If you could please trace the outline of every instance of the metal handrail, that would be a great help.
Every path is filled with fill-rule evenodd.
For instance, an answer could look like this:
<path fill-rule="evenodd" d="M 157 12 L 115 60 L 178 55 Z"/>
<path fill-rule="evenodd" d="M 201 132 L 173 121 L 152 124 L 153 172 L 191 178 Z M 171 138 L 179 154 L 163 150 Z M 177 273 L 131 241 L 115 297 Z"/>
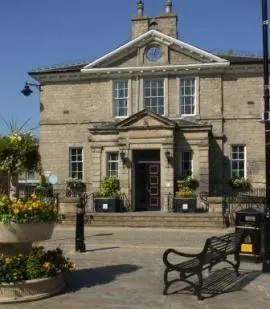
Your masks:
<path fill-rule="evenodd" d="M 208 202 L 209 193 L 205 191 L 201 191 L 199 195 L 202 202 L 204 202 L 205 208 L 204 206 L 204 211 L 207 212 L 209 212 L 209 200 Z"/>

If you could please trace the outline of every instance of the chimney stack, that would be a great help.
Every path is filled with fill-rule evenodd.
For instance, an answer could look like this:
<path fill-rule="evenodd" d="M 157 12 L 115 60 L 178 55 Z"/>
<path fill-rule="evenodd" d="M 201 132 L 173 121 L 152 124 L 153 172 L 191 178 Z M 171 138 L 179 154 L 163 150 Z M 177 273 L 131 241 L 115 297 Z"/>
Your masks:
<path fill-rule="evenodd" d="M 172 11 L 172 0 L 166 0 L 165 5 L 166 14 L 167 13 L 171 13 Z"/>
<path fill-rule="evenodd" d="M 141 0 L 137 2 L 137 16 L 143 16 L 144 14 L 144 4 Z"/>

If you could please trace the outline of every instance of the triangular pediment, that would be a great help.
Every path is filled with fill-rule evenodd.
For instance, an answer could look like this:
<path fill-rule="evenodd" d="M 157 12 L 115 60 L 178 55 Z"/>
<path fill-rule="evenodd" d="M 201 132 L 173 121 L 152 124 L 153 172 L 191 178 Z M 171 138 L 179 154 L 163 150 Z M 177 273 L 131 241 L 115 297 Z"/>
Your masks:
<path fill-rule="evenodd" d="M 168 47 L 169 59 L 170 61 L 166 63 L 167 66 L 174 66 L 176 65 L 181 66 L 201 64 L 220 64 L 229 65 L 228 61 L 182 41 L 166 35 L 155 30 L 151 30 L 133 40 L 123 45 L 109 53 L 86 65 L 82 70 L 82 72 L 90 72 L 98 69 L 123 68 L 134 68 L 143 66 L 139 59 L 141 56 L 138 52 L 138 50 L 153 45 L 157 44 L 162 47 Z M 165 63 L 152 63 L 152 66 L 161 66 Z M 143 65 L 147 66 L 147 63 Z"/>
<path fill-rule="evenodd" d="M 151 112 L 151 111 L 145 109 L 141 111 L 118 123 L 116 127 L 118 130 L 137 129 L 153 129 L 162 128 L 166 129 L 167 128 L 171 129 L 175 127 L 176 123 L 165 117 L 156 114 Z"/>

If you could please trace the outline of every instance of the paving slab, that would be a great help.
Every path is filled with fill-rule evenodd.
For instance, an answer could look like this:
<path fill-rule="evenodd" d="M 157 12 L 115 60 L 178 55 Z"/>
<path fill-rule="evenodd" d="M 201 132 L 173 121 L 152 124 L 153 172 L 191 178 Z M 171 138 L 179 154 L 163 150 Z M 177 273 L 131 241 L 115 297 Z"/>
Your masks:
<path fill-rule="evenodd" d="M 171 295 L 166 296 L 162 295 L 163 287 L 163 271 L 162 254 L 166 248 L 173 247 L 188 252 L 198 252 L 202 247 L 206 238 L 211 236 L 223 234 L 232 230 L 188 230 L 117 228 L 86 228 L 85 233 L 86 253 L 74 253 L 74 238 L 75 232 L 74 227 L 59 227 L 55 229 L 52 239 L 41 244 L 48 248 L 54 248 L 59 245 L 64 251 L 76 264 L 77 270 L 68 277 L 68 287 L 64 293 L 50 298 L 29 303 L 11 304 L 0 305 L 0 308 L 11 309 L 51 309 L 74 308 L 79 309 L 83 308 L 100 309 L 114 308 L 119 309 L 140 309 L 144 308 L 165 309 L 218 308 L 222 309 L 233 308 L 245 309 L 249 308 L 264 309 L 269 308 L 270 296 L 270 275 L 261 273 L 262 264 L 246 260 L 241 262 L 241 275 L 237 278 L 230 267 L 222 263 L 215 268 L 212 273 L 205 273 L 204 291 L 207 298 L 203 301 L 198 301 L 186 284 L 178 283 L 171 287 Z"/>

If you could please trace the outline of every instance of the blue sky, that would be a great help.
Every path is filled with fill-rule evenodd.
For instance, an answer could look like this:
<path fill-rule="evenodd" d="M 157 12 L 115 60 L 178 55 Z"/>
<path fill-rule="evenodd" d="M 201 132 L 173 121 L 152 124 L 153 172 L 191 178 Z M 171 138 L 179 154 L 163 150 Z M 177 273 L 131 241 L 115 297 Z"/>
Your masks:
<path fill-rule="evenodd" d="M 29 97 L 25 97 L 20 93 L 25 81 L 32 82 L 27 73 L 33 69 L 60 64 L 68 64 L 98 57 L 128 41 L 131 35 L 131 18 L 136 12 L 136 0 L 41 0 L 0 0 L 0 115 L 7 120 L 16 120 L 21 124 L 31 116 L 29 127 L 37 127 L 39 122 L 39 96 L 37 90 Z M 179 29 L 180 39 L 206 50 L 220 50 L 224 51 L 233 50 L 250 53 L 261 53 L 262 49 L 261 34 L 261 0 L 173 0 L 173 9 L 179 16 Z M 144 0 L 146 14 L 152 16 L 158 15 L 164 11 L 164 0 Z M 8 130 L 0 118 L 0 134 Z"/>

